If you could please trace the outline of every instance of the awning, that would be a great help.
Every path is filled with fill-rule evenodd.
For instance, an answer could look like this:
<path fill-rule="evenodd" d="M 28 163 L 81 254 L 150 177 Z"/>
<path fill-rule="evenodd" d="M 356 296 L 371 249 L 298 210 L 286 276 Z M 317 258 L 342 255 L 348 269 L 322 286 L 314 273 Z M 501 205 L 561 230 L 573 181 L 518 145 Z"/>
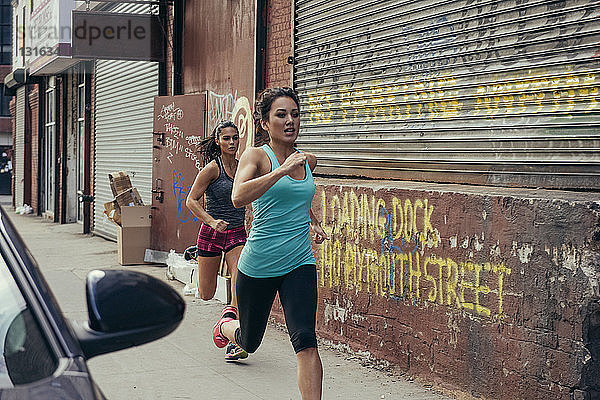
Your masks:
<path fill-rule="evenodd" d="M 5 76 L 4 82 L 5 88 L 5 95 L 15 95 L 14 91 L 15 92 L 18 88 L 26 83 L 28 77 L 28 73 L 26 69 L 22 68 L 18 68 Z"/>

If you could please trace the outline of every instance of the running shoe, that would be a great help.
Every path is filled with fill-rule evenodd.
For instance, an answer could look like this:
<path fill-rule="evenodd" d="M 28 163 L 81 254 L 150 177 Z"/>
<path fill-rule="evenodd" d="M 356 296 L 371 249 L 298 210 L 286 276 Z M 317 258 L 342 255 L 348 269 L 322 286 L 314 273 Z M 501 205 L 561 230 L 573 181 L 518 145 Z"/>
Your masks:
<path fill-rule="evenodd" d="M 227 362 L 235 361 L 243 359 L 245 359 L 248 357 L 248 353 L 238 345 L 232 342 L 229 342 L 226 349 L 225 360 Z"/>
<path fill-rule="evenodd" d="M 227 306 L 222 310 L 221 317 L 221 318 L 225 317 L 229 317 L 233 319 L 238 319 L 238 312 L 236 307 L 229 305 L 231 306 Z"/>
<path fill-rule="evenodd" d="M 222 334 L 221 329 L 222 324 L 229 321 L 233 321 L 234 319 L 230 317 L 221 317 L 218 322 L 214 325 L 212 335 L 215 345 L 219 348 L 223 348 L 229 343 L 229 339 Z"/>
<path fill-rule="evenodd" d="M 237 309 L 232 306 L 226 306 L 222 311 L 220 318 L 214 326 L 213 329 L 213 340 L 215 344 L 218 348 L 223 348 L 229 343 L 229 339 L 224 336 L 221 331 L 221 325 L 225 322 L 237 319 Z"/>

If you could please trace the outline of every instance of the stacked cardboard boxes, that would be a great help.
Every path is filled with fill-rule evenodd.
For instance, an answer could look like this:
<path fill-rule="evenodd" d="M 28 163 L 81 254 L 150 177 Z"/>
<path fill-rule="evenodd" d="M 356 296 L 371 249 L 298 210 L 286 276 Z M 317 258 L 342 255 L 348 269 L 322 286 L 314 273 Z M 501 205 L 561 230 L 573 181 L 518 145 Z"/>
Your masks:
<path fill-rule="evenodd" d="M 117 225 L 117 234 L 118 260 L 121 265 L 144 264 L 144 260 L 145 250 L 150 246 L 151 213 L 150 206 L 145 206 L 136 188 L 132 187 L 129 176 L 123 171 L 108 174 L 111 189 L 115 199 L 104 204 L 104 212 L 109 219 Z"/>

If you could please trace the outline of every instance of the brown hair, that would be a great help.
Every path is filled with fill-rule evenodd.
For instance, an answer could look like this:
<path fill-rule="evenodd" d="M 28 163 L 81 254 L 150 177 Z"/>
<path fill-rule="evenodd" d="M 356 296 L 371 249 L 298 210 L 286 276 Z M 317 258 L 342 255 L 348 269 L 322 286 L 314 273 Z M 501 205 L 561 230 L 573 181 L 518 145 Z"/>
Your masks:
<path fill-rule="evenodd" d="M 236 125 L 232 122 L 227 120 L 223 120 L 215 126 L 210 136 L 202 140 L 199 145 L 199 149 L 200 153 L 204 156 L 205 164 L 221 155 L 221 151 L 220 147 L 216 142 L 222 130 L 229 127 L 234 128 L 239 135 L 239 131 Z"/>
<path fill-rule="evenodd" d="M 300 112 L 300 104 L 298 95 L 295 90 L 289 87 L 275 87 L 273 88 L 269 88 L 264 90 L 259 94 L 255 103 L 253 116 L 256 126 L 256 131 L 255 144 L 258 145 L 268 143 L 270 139 L 268 133 L 261 126 L 260 121 L 267 121 L 269 117 L 269 113 L 273 103 L 278 97 L 290 97 L 296 104 Z"/>

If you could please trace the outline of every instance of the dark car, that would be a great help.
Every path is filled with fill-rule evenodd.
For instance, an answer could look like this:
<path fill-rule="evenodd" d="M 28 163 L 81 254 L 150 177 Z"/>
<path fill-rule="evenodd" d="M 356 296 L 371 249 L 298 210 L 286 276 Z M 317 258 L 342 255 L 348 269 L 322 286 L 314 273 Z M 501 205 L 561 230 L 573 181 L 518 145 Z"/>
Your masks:
<path fill-rule="evenodd" d="M 164 336 L 173 331 L 182 320 L 185 308 L 184 301 L 178 293 L 165 283 L 148 275 L 128 270 L 94 270 L 88 274 L 85 287 L 89 320 L 81 324 L 66 320 L 31 254 L 5 213 L 0 207 L 0 400 L 55 399 L 105 399 L 90 375 L 86 362 L 90 357 L 146 343 Z"/>

